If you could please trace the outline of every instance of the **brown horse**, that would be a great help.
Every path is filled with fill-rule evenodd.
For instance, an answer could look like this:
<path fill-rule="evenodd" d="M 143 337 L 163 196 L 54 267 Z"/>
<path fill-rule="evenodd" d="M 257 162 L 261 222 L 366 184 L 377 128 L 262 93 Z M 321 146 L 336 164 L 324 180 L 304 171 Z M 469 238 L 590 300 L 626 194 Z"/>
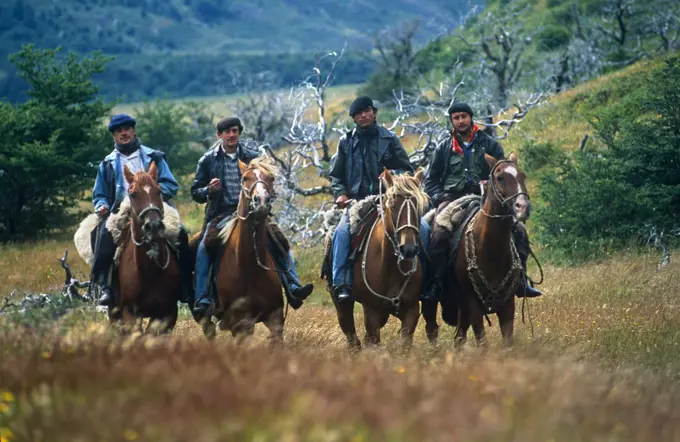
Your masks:
<path fill-rule="evenodd" d="M 283 314 L 283 297 L 280 279 L 268 247 L 269 236 L 267 227 L 274 193 L 274 182 L 277 171 L 271 164 L 260 160 L 252 160 L 249 165 L 238 161 L 242 176 L 236 223 L 225 243 L 221 248 L 221 257 L 218 265 L 216 282 L 219 305 L 214 314 L 220 322 L 220 329 L 231 331 L 232 335 L 240 337 L 252 334 L 256 323 L 263 322 L 268 329 L 273 343 L 280 342 L 282 338 L 284 321 Z M 215 337 L 215 327 L 210 320 L 202 320 L 203 332 L 210 338 Z"/>
<path fill-rule="evenodd" d="M 515 307 L 515 296 L 521 288 L 522 266 L 513 241 L 513 227 L 516 221 L 524 221 L 529 217 L 531 206 L 525 183 L 525 174 L 519 169 L 516 155 L 511 153 L 508 160 L 497 161 L 489 155 L 484 155 L 491 169 L 490 178 L 486 186 L 486 199 L 481 209 L 466 227 L 460 242 L 448 286 L 454 288 L 452 304 L 443 315 L 446 322 L 456 327 L 455 344 L 459 346 L 465 343 L 468 329 L 472 326 L 477 342 L 482 344 L 485 338 L 484 317 L 493 313 L 497 314 L 504 344 L 512 345 Z M 430 343 L 436 341 L 437 329 L 436 318 L 437 302 L 423 301 L 423 314 Z"/>
<path fill-rule="evenodd" d="M 146 317 L 151 318 L 147 330 L 157 326 L 160 331 L 170 332 L 176 324 L 181 287 L 179 264 L 170 250 L 164 235 L 165 227 L 163 222 L 164 210 L 160 187 L 157 182 L 157 168 L 153 162 L 147 172 L 138 172 L 133 175 L 125 165 L 124 172 L 125 178 L 129 184 L 128 194 L 131 208 L 131 218 L 130 223 L 121 236 L 123 243 L 118 270 L 116 304 L 109 311 L 110 321 L 121 321 L 127 325 L 132 325 Z"/>
<path fill-rule="evenodd" d="M 366 332 L 365 341 L 367 345 L 380 345 L 380 329 L 385 325 L 391 313 L 401 320 L 401 341 L 405 350 L 410 347 L 419 317 L 419 308 L 418 299 L 421 287 L 422 271 L 418 256 L 420 245 L 419 229 L 421 216 L 427 204 L 427 196 L 419 189 L 424 175 L 421 169 L 414 177 L 407 175 L 394 175 L 386 168 L 381 183 L 385 182 L 386 190 L 384 197 L 380 199 L 380 214 L 371 228 L 368 240 L 361 257 L 354 263 L 353 274 L 353 295 L 355 300 L 363 305 Z M 333 298 L 341 328 L 346 336 L 350 349 L 361 349 L 361 343 L 356 333 L 354 318 L 354 302 L 340 304 Z"/>

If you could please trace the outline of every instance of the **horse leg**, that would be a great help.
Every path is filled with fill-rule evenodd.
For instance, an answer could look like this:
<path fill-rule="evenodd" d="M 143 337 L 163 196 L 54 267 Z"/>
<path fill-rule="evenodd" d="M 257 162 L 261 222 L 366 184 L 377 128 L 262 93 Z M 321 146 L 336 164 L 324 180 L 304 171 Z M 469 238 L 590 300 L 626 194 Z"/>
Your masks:
<path fill-rule="evenodd" d="M 486 347 L 487 342 L 485 336 L 484 317 L 479 309 L 472 307 L 473 312 L 471 316 L 471 323 L 475 336 L 478 346 L 482 347 Z"/>
<path fill-rule="evenodd" d="M 269 329 L 270 333 L 270 343 L 273 345 L 277 345 L 282 343 L 283 337 L 283 329 L 284 325 L 283 308 L 277 308 L 276 310 L 270 313 L 264 321 L 265 326 Z"/>
<path fill-rule="evenodd" d="M 382 324 L 387 321 L 381 311 L 372 308 L 364 304 L 364 320 L 366 333 L 365 336 L 365 342 L 367 346 L 380 346 L 380 331 Z"/>
<path fill-rule="evenodd" d="M 498 318 L 504 346 L 508 347 L 513 345 L 514 322 L 515 308 L 515 300 L 513 296 L 503 308 L 498 311 L 497 316 Z"/>
<path fill-rule="evenodd" d="M 425 325 L 427 338 L 430 344 L 435 345 L 437 344 L 438 335 L 439 329 L 439 325 L 437 319 L 438 301 L 424 300 L 422 302 L 422 316 L 425 321 Z"/>
<path fill-rule="evenodd" d="M 159 335 L 164 334 L 170 334 L 176 325 L 178 314 L 178 308 L 176 303 L 175 305 L 169 308 L 165 313 L 151 317 L 146 329 L 144 333 L 154 332 Z"/>
<path fill-rule="evenodd" d="M 457 348 L 461 348 L 465 344 L 467 337 L 467 332 L 471 324 L 470 321 L 470 309 L 466 302 L 461 302 L 460 306 L 458 322 L 454 339 L 454 346 Z"/>
<path fill-rule="evenodd" d="M 414 333 L 416 329 L 420 314 L 417 303 L 406 310 L 399 313 L 399 315 L 401 322 L 401 345 L 404 352 L 405 353 L 409 351 L 412 345 Z M 435 341 L 436 343 L 436 336 Z"/>
<path fill-rule="evenodd" d="M 346 337 L 348 342 L 348 346 L 350 350 L 361 350 L 361 343 L 356 333 L 354 314 L 354 302 L 345 302 L 341 304 L 337 302 L 333 295 L 332 299 L 335 306 L 340 327 Z"/>

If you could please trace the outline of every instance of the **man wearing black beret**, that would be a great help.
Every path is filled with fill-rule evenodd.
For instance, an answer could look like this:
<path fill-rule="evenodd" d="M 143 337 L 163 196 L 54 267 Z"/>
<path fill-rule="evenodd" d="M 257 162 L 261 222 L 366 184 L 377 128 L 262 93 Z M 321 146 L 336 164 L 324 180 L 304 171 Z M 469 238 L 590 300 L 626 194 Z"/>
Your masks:
<path fill-rule="evenodd" d="M 398 137 L 393 133 L 376 123 L 377 108 L 370 97 L 362 96 L 353 100 L 348 112 L 357 126 L 340 138 L 337 151 L 333 158 L 329 175 L 336 204 L 341 208 L 345 207 L 349 200 L 359 200 L 379 193 L 379 176 L 385 168 L 394 170 L 398 173 L 414 171 L 407 154 Z M 352 265 L 348 261 L 351 237 L 347 212 L 342 218 L 335 231 L 333 243 L 333 261 L 332 278 L 333 294 L 338 302 L 352 302 Z M 429 238 L 429 225 L 421 221 L 421 241 L 426 248 Z"/>
<path fill-rule="evenodd" d="M 487 154 L 498 160 L 505 159 L 503 149 L 496 140 L 479 129 L 473 121 L 473 111 L 466 102 L 454 102 L 448 111 L 452 128 L 451 135 L 436 147 L 432 160 L 425 179 L 425 190 L 439 213 L 451 202 L 468 194 L 480 194 L 480 182 L 489 178 L 490 169 L 483 155 Z M 432 264 L 429 269 L 424 296 L 432 300 L 440 299 L 443 287 L 442 282 L 448 266 L 450 232 L 435 223 L 428 252 Z M 526 231 L 522 225 L 518 223 L 515 233 L 515 243 L 523 265 L 526 271 L 526 263 L 529 253 L 529 243 Z M 539 297 L 542 293 L 525 282 L 526 290 L 520 292 L 529 297 Z"/>

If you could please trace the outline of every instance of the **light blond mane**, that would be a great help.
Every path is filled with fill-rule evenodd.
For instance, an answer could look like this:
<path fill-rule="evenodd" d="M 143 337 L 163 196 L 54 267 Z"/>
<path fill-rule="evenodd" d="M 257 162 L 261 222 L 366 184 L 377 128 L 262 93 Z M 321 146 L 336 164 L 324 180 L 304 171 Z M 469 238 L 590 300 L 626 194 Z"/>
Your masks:
<path fill-rule="evenodd" d="M 394 203 L 394 199 L 398 196 L 409 198 L 413 198 L 416 204 L 416 208 L 418 212 L 418 216 L 422 216 L 429 203 L 429 197 L 421 190 L 419 182 L 412 176 L 405 174 L 393 175 L 393 184 L 385 193 L 387 207 L 392 207 Z"/>
<path fill-rule="evenodd" d="M 245 172 L 246 173 L 257 169 L 261 172 L 268 178 L 275 180 L 278 175 L 278 169 L 269 159 L 265 158 L 256 158 L 251 161 L 248 166 Z"/>

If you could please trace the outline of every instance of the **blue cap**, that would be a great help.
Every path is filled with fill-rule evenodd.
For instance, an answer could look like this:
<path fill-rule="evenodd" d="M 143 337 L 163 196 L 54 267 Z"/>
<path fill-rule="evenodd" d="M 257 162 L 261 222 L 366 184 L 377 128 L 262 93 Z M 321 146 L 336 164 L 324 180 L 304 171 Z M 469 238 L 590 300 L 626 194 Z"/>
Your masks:
<path fill-rule="evenodd" d="M 119 114 L 112 117 L 108 126 L 109 132 L 114 132 L 118 128 L 122 126 L 129 126 L 136 127 L 136 120 L 132 117 L 126 114 Z"/>

